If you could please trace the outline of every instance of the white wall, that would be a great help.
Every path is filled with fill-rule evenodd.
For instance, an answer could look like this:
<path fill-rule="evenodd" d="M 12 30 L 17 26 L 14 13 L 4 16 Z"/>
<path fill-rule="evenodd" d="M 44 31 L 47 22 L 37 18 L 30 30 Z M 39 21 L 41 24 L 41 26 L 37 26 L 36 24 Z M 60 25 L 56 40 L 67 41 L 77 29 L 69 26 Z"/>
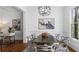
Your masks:
<path fill-rule="evenodd" d="M 26 37 L 29 33 L 29 27 L 28 24 L 29 26 L 28 20 L 29 22 L 28 15 L 27 8 L 22 6 L 21 8 L 21 6 L 17 7 L 23 10 L 23 42 L 26 43 L 27 41 Z"/>
<path fill-rule="evenodd" d="M 58 7 L 56 6 L 50 7 L 52 8 L 51 15 L 50 16 L 44 18 L 56 18 L 55 19 L 55 29 L 51 30 L 39 30 L 38 27 L 38 18 L 43 18 L 45 17 L 40 16 L 38 13 L 38 7 L 36 6 L 25 6 L 27 7 L 23 6 L 25 7 L 20 6 L 19 8 L 20 8 L 24 11 L 23 18 L 23 27 L 24 25 L 23 30 L 23 38 L 26 39 L 26 36 L 30 35 L 30 34 L 35 32 L 39 34 L 40 33 L 44 32 L 48 32 L 52 34 L 56 33 L 61 34 L 63 34 L 63 22 L 62 24 L 63 20 L 63 7 L 59 6 Z M 24 40 L 24 42 L 26 41 L 28 40 Z"/>
<path fill-rule="evenodd" d="M 21 11 L 19 11 L 16 9 L 12 7 L 4 6 L 0 6 L 0 20 L 8 21 L 7 22 L 7 23 L 3 29 L 2 31 L 5 32 L 7 32 L 10 25 L 11 27 L 12 25 L 12 19 L 21 19 Z"/>
<path fill-rule="evenodd" d="M 69 19 L 70 17 L 70 11 L 69 7 L 65 7 L 67 6 L 63 7 L 64 13 L 63 18 L 64 16 L 63 23 L 63 33 L 65 36 L 69 36 L 69 29 L 70 31 L 69 27 L 70 22 L 69 24 L 70 21 Z"/>
<path fill-rule="evenodd" d="M 64 7 L 64 18 L 63 23 L 64 27 L 63 25 L 63 30 L 64 36 L 68 36 L 72 38 L 69 40 L 69 46 L 74 49 L 74 50 L 79 52 L 79 45 L 78 47 L 79 43 L 79 40 L 76 39 L 71 37 L 71 29 L 72 17 L 72 11 L 74 7 L 75 9 L 75 6 L 69 6 L 71 7 L 68 6 L 66 7 Z"/>
<path fill-rule="evenodd" d="M 72 13 L 74 6 L 66 6 L 62 9 L 64 9 L 64 14 L 63 18 L 64 16 L 63 23 L 63 32 L 64 36 L 72 37 L 71 36 L 71 29 L 72 17 Z"/>
<path fill-rule="evenodd" d="M 22 11 L 19 9 L 15 7 L 11 6 L 0 6 L 0 20 L 2 21 L 6 21 L 7 22 L 3 28 L 2 31 L 4 33 L 8 33 L 9 26 L 10 27 L 12 27 L 12 21 L 13 19 L 17 19 L 21 20 L 21 27 L 21 31 L 16 31 L 15 35 L 15 39 L 18 40 L 22 40 L 23 38 L 23 28 L 22 27 L 23 27 L 22 23 L 23 19 L 22 20 L 23 15 L 22 17 Z"/>

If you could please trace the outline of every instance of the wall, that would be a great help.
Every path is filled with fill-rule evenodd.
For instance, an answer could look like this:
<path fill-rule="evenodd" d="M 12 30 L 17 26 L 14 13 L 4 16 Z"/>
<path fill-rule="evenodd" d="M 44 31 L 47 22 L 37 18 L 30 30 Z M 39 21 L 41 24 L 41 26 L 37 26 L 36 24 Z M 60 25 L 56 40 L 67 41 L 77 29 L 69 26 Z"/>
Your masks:
<path fill-rule="evenodd" d="M 22 17 L 22 11 L 18 9 L 14 8 L 16 7 L 10 6 L 0 6 L 0 20 L 6 21 L 8 23 L 4 25 L 6 26 L 1 30 L 5 33 L 9 32 L 8 31 L 8 28 L 11 27 L 12 27 L 12 20 L 15 19 L 20 19 L 21 21 L 21 30 L 19 36 L 20 34 L 21 38 L 18 40 L 22 40 L 22 36 L 23 36 L 22 31 L 23 30 L 22 27 L 22 22 L 23 18 L 22 20 L 23 15 Z"/>
<path fill-rule="evenodd" d="M 12 26 L 12 19 L 19 19 L 20 18 L 21 20 L 21 12 L 12 7 L 4 6 L 5 7 L 0 7 L 0 20 L 6 21 L 7 23 L 5 27 L 3 28 L 3 32 L 7 32 L 9 26 Z M 5 28 L 5 29 L 4 30 L 4 28 Z"/>
<path fill-rule="evenodd" d="M 71 29 L 72 17 L 72 13 L 74 6 L 65 6 L 64 9 L 64 14 L 63 18 L 64 16 L 63 25 L 63 32 L 64 36 L 72 37 L 71 36 Z"/>
<path fill-rule="evenodd" d="M 26 36 L 30 35 L 31 33 L 36 33 L 39 34 L 43 32 L 49 32 L 49 33 L 54 34 L 54 33 L 63 34 L 63 23 L 62 22 L 63 22 L 63 7 L 60 6 L 53 6 L 53 7 L 51 7 L 52 8 L 51 15 L 47 17 L 45 17 L 45 18 L 55 18 L 55 29 L 52 30 L 40 30 L 38 29 L 38 18 L 42 18 L 43 17 L 38 14 L 38 7 L 37 6 L 27 6 L 27 7 L 24 6 L 24 7 L 21 7 L 21 6 L 19 8 L 21 8 L 24 11 L 24 14 L 23 14 L 23 25 L 24 27 L 23 27 L 23 38 L 26 39 Z M 24 42 L 28 40 L 24 40 Z M 44 18 L 44 17 L 43 18 Z"/>
<path fill-rule="evenodd" d="M 74 50 L 79 52 L 79 45 L 78 47 L 79 43 L 79 40 L 78 40 L 74 38 L 71 37 L 71 30 L 72 17 L 72 11 L 74 7 L 75 9 L 75 6 L 65 6 L 64 9 L 64 18 L 63 23 L 64 27 L 63 25 L 63 30 L 64 36 L 67 36 L 72 38 L 69 40 L 69 46 L 74 49 Z"/>
<path fill-rule="evenodd" d="M 18 8 L 20 8 L 23 12 L 23 42 L 26 43 L 27 41 L 26 37 L 29 33 L 29 31 L 28 26 L 29 28 L 28 23 L 29 25 L 28 20 L 29 22 L 28 15 L 27 8 L 23 6 L 19 6 Z"/>
<path fill-rule="evenodd" d="M 64 16 L 63 25 L 63 32 L 64 36 L 72 37 L 71 36 L 71 29 L 72 17 L 72 13 L 74 6 L 66 6 L 62 9 L 64 9 L 64 14 L 63 18 Z"/>

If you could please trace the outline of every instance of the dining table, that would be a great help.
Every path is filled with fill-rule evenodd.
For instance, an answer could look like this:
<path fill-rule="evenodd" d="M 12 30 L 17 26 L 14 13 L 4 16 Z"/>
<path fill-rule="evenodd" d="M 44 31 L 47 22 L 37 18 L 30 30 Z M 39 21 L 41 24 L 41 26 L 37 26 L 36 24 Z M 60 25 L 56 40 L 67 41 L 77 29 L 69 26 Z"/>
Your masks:
<path fill-rule="evenodd" d="M 15 35 L 14 33 L 1 33 L 0 36 L 0 40 L 1 52 L 2 50 L 3 45 L 12 44 L 10 43 L 15 43 Z M 9 43 L 6 43 L 5 40 L 7 37 L 9 41 Z M 12 39 L 13 37 L 14 39 Z"/>

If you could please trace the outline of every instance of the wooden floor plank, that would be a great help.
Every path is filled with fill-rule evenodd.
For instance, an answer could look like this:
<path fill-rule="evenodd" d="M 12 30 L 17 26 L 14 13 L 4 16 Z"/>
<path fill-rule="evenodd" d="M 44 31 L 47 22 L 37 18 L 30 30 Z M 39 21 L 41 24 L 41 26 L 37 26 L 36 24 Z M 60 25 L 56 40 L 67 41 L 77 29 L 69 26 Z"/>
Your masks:
<path fill-rule="evenodd" d="M 6 45 L 8 44 L 4 45 L 2 45 L 2 48 L 0 44 L 0 51 L 5 52 L 22 52 L 27 46 L 27 44 L 22 42 L 23 41 L 17 41 L 14 43 Z"/>

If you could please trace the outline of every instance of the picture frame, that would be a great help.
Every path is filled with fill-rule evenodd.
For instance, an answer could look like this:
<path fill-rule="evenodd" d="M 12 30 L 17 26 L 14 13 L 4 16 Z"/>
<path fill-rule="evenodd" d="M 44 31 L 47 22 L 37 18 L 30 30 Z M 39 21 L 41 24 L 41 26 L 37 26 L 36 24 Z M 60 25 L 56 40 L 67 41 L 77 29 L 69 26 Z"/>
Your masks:
<path fill-rule="evenodd" d="M 16 31 L 20 31 L 21 29 L 21 20 L 19 19 L 13 19 L 12 22 L 12 26 L 15 30 Z"/>
<path fill-rule="evenodd" d="M 55 18 L 39 18 L 38 21 L 38 29 L 54 29 L 55 27 Z"/>

